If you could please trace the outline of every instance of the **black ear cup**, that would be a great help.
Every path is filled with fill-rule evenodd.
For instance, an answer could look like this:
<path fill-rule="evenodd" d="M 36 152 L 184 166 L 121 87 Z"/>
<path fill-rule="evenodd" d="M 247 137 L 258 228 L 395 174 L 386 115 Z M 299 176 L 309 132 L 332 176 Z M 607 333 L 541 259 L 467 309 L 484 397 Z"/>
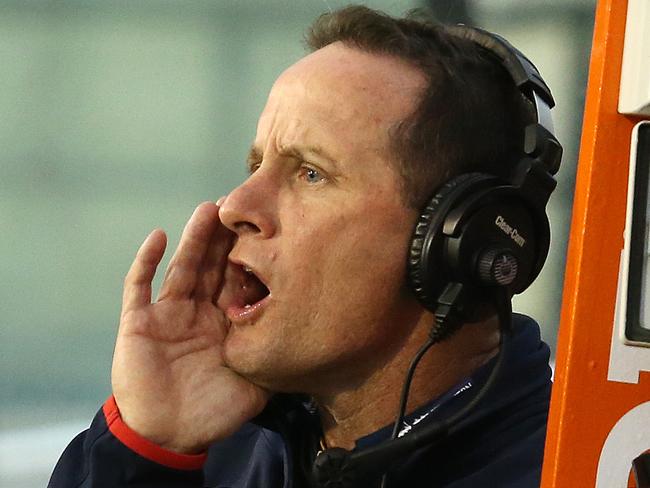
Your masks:
<path fill-rule="evenodd" d="M 516 187 L 489 175 L 477 173 L 462 174 L 444 185 L 426 205 L 414 229 L 409 256 L 408 275 L 411 288 L 422 305 L 435 312 L 440 294 L 448 283 L 461 283 L 464 287 L 464 298 L 459 310 L 466 321 L 480 320 L 487 311 L 485 304 L 491 299 L 490 288 L 506 287 L 510 295 L 521 292 L 530 285 L 539 272 L 548 251 L 549 231 L 548 222 L 543 209 L 536 208 Z"/>
<path fill-rule="evenodd" d="M 438 297 L 446 281 L 444 271 L 440 268 L 441 260 L 434 257 L 442 253 L 442 226 L 446 216 L 455 202 L 471 188 L 477 182 L 494 180 L 494 178 L 480 173 L 467 173 L 454 178 L 443 185 L 428 202 L 422 211 L 414 230 L 409 251 L 408 272 L 409 285 L 422 305 L 426 308 L 433 311 L 436 306 Z M 436 268 L 436 272 L 431 271 Z"/>

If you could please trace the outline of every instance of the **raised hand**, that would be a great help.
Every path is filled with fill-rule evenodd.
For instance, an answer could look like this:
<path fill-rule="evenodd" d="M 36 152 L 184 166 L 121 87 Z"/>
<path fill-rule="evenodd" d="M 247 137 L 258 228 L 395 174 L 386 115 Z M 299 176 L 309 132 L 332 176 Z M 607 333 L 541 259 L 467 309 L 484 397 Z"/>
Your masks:
<path fill-rule="evenodd" d="M 233 236 L 220 222 L 217 205 L 208 201 L 197 208 L 185 227 L 178 247 L 168 267 L 157 301 L 151 303 L 152 287 L 151 283 L 166 247 L 166 236 L 162 230 L 154 230 L 142 244 L 125 279 L 122 310 L 112 369 L 113 392 L 123 420 L 131 429 L 160 446 L 182 453 L 197 453 L 207 448 L 212 442 L 225 438 L 262 410 L 270 393 L 248 381 L 225 366 L 222 356 L 222 344 L 227 332 L 228 322 L 223 313 L 215 304 L 214 298 L 223 284 L 224 271 Z"/>

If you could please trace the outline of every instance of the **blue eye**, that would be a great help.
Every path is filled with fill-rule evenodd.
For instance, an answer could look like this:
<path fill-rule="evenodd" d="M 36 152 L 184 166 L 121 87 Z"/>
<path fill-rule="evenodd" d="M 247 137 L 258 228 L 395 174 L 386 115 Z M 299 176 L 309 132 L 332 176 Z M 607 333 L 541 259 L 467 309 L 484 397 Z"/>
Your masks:
<path fill-rule="evenodd" d="M 303 167 L 301 170 L 301 175 L 307 182 L 312 184 L 317 183 L 325 179 L 320 172 L 312 168 L 308 167 Z"/>

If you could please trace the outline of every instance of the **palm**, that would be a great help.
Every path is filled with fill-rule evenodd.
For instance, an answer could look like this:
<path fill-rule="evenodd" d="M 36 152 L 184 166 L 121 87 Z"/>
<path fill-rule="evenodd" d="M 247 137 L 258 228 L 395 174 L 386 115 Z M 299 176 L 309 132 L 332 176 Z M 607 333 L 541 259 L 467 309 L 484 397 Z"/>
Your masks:
<path fill-rule="evenodd" d="M 151 279 L 164 249 L 164 235 L 154 233 L 145 241 L 126 280 L 124 304 L 113 364 L 113 391 L 125 422 L 142 435 L 159 444 L 181 451 L 190 452 L 204 449 L 213 441 L 229 435 L 244 422 L 259 412 L 266 402 L 267 393 L 226 367 L 222 358 L 222 344 L 226 334 L 228 323 L 221 310 L 216 307 L 213 299 L 222 283 L 224 263 L 230 239 L 214 220 L 216 205 L 212 210 L 206 205 L 199 208 L 188 224 L 176 254 L 171 262 L 158 299 L 154 304 L 150 300 Z"/>

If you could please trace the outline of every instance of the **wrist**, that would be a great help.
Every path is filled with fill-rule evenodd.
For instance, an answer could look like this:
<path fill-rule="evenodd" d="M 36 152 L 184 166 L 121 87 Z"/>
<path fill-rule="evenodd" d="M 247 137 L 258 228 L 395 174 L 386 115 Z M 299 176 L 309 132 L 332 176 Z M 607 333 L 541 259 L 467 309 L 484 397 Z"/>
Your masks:
<path fill-rule="evenodd" d="M 172 443 L 159 444 L 143 436 L 131 428 L 122 418 L 115 399 L 112 395 L 103 406 L 103 411 L 109 430 L 120 442 L 139 455 L 151 461 L 174 469 L 187 470 L 194 470 L 201 469 L 207 458 L 207 454 L 196 448 L 190 448 Z"/>

